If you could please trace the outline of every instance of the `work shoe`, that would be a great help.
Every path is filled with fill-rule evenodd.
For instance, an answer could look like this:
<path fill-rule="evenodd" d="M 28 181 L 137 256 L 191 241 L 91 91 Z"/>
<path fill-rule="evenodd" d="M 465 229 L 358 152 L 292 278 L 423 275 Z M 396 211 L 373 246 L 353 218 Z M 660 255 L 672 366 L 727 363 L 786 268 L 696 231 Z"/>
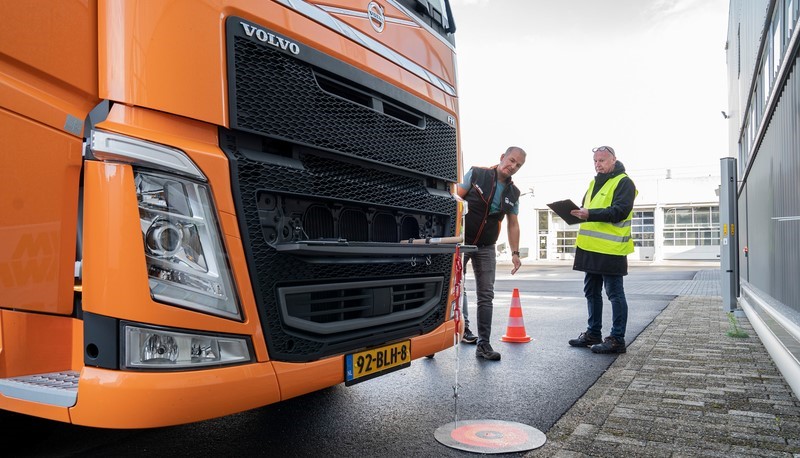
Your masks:
<path fill-rule="evenodd" d="M 501 354 L 495 351 L 488 342 L 483 342 L 478 345 L 476 351 L 476 357 L 481 357 L 485 359 L 490 360 L 496 361 L 501 359 Z"/>
<path fill-rule="evenodd" d="M 477 335 L 476 337 L 467 327 L 467 330 L 466 328 L 462 337 L 462 342 L 466 343 L 467 344 L 476 344 L 478 339 Z"/>
<path fill-rule="evenodd" d="M 601 337 L 593 336 L 586 332 L 582 332 L 577 338 L 569 340 L 569 345 L 575 347 L 590 347 L 596 344 L 600 344 L 602 341 Z"/>
<path fill-rule="evenodd" d="M 616 338 L 612 336 L 609 336 L 604 339 L 603 343 L 591 346 L 591 351 L 595 353 L 600 353 L 604 354 L 611 353 L 626 353 L 626 348 L 625 344 L 624 339 Z"/>

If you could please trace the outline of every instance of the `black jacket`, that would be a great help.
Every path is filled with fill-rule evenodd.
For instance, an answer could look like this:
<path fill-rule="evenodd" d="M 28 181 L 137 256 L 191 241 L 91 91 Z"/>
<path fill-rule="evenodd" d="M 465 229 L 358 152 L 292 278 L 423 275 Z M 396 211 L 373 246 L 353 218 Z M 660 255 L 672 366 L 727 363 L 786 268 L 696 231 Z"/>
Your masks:
<path fill-rule="evenodd" d="M 603 209 L 590 209 L 587 221 L 616 223 L 625 220 L 632 210 L 636 192 L 636 188 L 630 177 L 625 177 L 619 183 L 614 193 L 611 206 Z M 586 251 L 576 247 L 573 269 L 589 273 L 612 275 L 627 275 L 628 264 L 626 256 L 611 255 Z M 618 160 L 612 172 L 605 174 L 596 174 L 592 197 L 597 193 L 608 180 L 620 174 L 625 172 L 625 166 Z"/>
<path fill-rule="evenodd" d="M 471 176 L 470 187 L 465 197 L 469 205 L 465 223 L 465 240 L 466 244 L 481 246 L 492 245 L 496 243 L 505 214 L 512 213 L 521 193 L 509 177 L 502 196 L 500 212 L 490 213 L 490 207 L 497 188 L 497 175 L 496 166 L 491 168 L 473 167 Z"/>

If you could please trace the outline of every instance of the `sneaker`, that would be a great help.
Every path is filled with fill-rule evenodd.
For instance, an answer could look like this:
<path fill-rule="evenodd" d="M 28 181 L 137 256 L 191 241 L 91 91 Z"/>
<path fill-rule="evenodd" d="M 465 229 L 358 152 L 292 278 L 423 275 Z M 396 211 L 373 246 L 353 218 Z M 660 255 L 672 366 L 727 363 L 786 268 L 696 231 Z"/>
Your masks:
<path fill-rule="evenodd" d="M 603 343 L 591 346 L 591 351 L 595 353 L 600 353 L 604 354 L 613 353 L 626 353 L 626 348 L 625 344 L 624 339 L 619 339 L 612 336 L 609 336 L 604 339 Z"/>
<path fill-rule="evenodd" d="M 482 343 L 478 344 L 476 351 L 476 357 L 481 357 L 485 359 L 490 360 L 496 361 L 501 359 L 501 354 L 495 351 L 487 341 Z"/>
<path fill-rule="evenodd" d="M 569 340 L 569 345 L 575 347 L 590 347 L 596 344 L 600 344 L 603 338 L 590 335 L 586 332 L 582 332 L 577 338 Z"/>
<path fill-rule="evenodd" d="M 466 343 L 467 344 L 476 344 L 478 339 L 477 335 L 476 337 L 467 327 L 467 330 L 466 328 L 462 337 L 462 342 Z"/>

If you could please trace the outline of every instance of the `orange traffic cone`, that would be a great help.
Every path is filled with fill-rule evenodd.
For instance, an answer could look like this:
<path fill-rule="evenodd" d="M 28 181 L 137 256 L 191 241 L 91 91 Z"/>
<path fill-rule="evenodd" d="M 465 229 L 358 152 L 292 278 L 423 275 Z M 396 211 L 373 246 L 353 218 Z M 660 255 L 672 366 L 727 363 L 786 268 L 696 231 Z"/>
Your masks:
<path fill-rule="evenodd" d="M 519 297 L 519 292 L 517 288 L 514 288 L 512 296 L 512 301 L 509 315 L 509 319 L 506 334 L 501 337 L 501 340 L 505 342 L 521 343 L 530 342 L 531 338 L 526 334 Z"/>

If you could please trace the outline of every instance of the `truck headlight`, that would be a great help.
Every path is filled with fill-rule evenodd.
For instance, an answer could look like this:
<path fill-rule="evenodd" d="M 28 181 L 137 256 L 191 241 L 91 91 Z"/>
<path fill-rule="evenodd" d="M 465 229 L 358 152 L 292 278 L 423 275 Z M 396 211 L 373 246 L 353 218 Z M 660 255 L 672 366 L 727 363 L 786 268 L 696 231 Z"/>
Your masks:
<path fill-rule="evenodd" d="M 135 169 L 135 183 L 151 293 L 156 300 L 230 318 L 242 319 L 216 220 L 208 186 L 179 176 Z"/>
<path fill-rule="evenodd" d="M 241 320 L 241 314 L 217 221 L 206 177 L 189 156 L 179 149 L 116 133 L 93 129 L 90 138 L 90 149 L 93 156 L 98 160 L 128 163 L 134 167 L 135 183 L 151 293 L 156 300 L 212 314 Z"/>
<path fill-rule="evenodd" d="M 126 324 L 124 328 L 124 367 L 144 369 L 182 369 L 196 367 L 215 366 L 248 362 L 252 360 L 246 339 L 237 337 L 198 334 L 137 326 Z"/>

